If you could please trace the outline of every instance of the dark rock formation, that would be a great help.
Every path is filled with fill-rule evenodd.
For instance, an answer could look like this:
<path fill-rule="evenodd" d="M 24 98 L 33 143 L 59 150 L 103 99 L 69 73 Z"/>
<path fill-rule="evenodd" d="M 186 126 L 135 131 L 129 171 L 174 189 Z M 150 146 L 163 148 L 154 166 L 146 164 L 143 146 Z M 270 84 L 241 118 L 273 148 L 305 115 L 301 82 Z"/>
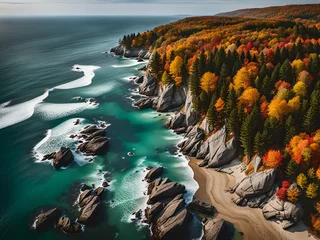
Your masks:
<path fill-rule="evenodd" d="M 225 228 L 225 222 L 223 219 L 219 218 L 215 218 L 213 219 L 207 220 L 204 224 L 204 235 L 202 239 L 205 240 L 209 240 L 226 239 L 219 236 L 222 235 L 223 232 Z"/>
<path fill-rule="evenodd" d="M 146 182 L 150 182 L 159 177 L 163 174 L 163 168 L 161 165 L 160 167 L 154 168 L 153 168 L 149 171 L 145 177 L 145 179 L 148 181 Z"/>
<path fill-rule="evenodd" d="M 213 214 L 215 212 L 215 208 L 211 205 L 209 204 L 196 199 L 194 199 L 189 205 L 189 209 L 197 211 L 202 213 L 209 214 Z"/>
<path fill-rule="evenodd" d="M 80 145 L 78 148 L 81 152 L 84 152 L 88 154 L 89 155 L 97 155 L 105 153 L 107 151 L 109 142 L 108 138 L 99 136 L 96 136 L 88 142 L 86 142 Z"/>
<path fill-rule="evenodd" d="M 61 209 L 55 208 L 43 213 L 41 213 L 37 218 L 35 225 L 35 229 L 38 231 L 45 231 L 49 230 L 54 227 L 62 213 Z"/>
<path fill-rule="evenodd" d="M 139 84 L 143 82 L 143 80 L 144 76 L 142 76 L 144 75 L 140 76 L 135 79 L 135 83 Z"/>
<path fill-rule="evenodd" d="M 96 131 L 87 138 L 86 140 L 89 141 L 96 137 L 100 136 L 101 137 L 105 136 L 105 130 L 103 129 L 99 129 Z"/>
<path fill-rule="evenodd" d="M 68 218 L 63 216 L 61 217 L 60 217 L 56 226 L 58 228 L 62 231 L 67 234 L 71 234 L 78 233 L 82 232 L 81 227 L 82 226 L 78 223 L 73 222 Z"/>
<path fill-rule="evenodd" d="M 74 157 L 70 149 L 69 148 L 61 147 L 59 151 L 55 154 L 52 163 L 53 167 L 57 169 L 58 168 L 62 167 L 66 167 L 73 162 L 74 158 Z"/>
<path fill-rule="evenodd" d="M 83 134 L 92 134 L 100 129 L 95 125 L 89 125 L 87 126 L 86 126 L 84 130 L 79 133 Z"/>
<path fill-rule="evenodd" d="M 163 199 L 169 198 L 173 198 L 179 194 L 184 193 L 185 189 L 185 186 L 180 184 L 176 182 L 170 182 L 168 183 L 163 184 L 154 187 L 149 197 L 148 203 L 154 203 Z"/>

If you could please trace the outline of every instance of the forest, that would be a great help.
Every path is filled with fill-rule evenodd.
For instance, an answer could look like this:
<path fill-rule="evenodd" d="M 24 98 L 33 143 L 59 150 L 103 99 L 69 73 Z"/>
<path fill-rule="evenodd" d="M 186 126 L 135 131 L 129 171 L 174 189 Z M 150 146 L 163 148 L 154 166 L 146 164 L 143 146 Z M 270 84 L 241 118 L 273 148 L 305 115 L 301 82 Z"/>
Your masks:
<path fill-rule="evenodd" d="M 320 24 L 315 20 L 302 21 L 281 19 L 266 19 L 230 18 L 220 17 L 194 17 L 167 24 L 141 34 L 125 36 L 120 42 L 125 48 L 143 47 L 153 52 L 150 68 L 159 85 L 175 83 L 175 87 L 188 86 L 193 97 L 193 106 L 202 119 L 207 118 L 213 130 L 207 137 L 225 125 L 228 130 L 228 136 L 236 138 L 240 146 L 239 157 L 247 166 L 246 175 L 253 172 L 251 161 L 256 154 L 263 158 L 263 165 L 259 171 L 271 168 L 277 169 L 279 189 L 276 194 L 279 199 L 303 204 L 305 211 L 305 221 L 315 235 L 320 233 L 320 93 L 319 71 L 320 67 Z M 295 188 L 288 188 L 294 183 Z"/>

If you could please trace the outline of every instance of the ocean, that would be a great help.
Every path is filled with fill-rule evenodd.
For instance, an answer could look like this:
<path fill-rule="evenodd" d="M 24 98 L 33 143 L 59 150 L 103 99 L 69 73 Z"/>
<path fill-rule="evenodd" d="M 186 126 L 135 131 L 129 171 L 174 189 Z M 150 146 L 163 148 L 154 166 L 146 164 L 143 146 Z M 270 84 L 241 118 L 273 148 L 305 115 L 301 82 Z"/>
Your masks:
<path fill-rule="evenodd" d="M 139 63 L 135 60 L 117 57 L 104 53 L 117 44 L 124 34 L 149 30 L 159 25 L 178 20 L 178 17 L 96 17 L 56 17 L 0 18 L 0 147 L 1 151 L 0 162 L 0 239 L 95 239 L 150 239 L 149 228 L 131 221 L 132 213 L 144 207 L 147 199 L 144 194 L 147 184 L 142 181 L 146 173 L 145 169 L 148 165 L 165 167 L 164 176 L 186 185 L 187 190 L 186 197 L 189 202 L 199 185 L 193 180 L 193 173 L 186 158 L 177 154 L 174 146 L 182 139 L 166 128 L 167 114 L 159 116 L 155 111 L 149 110 L 138 111 L 129 97 L 137 86 L 129 78 L 142 74 L 136 69 L 147 63 Z M 101 172 L 110 172 L 112 181 L 105 194 L 103 216 L 99 224 L 92 227 L 86 227 L 81 235 L 68 236 L 56 230 L 38 234 L 32 227 L 35 217 L 41 210 L 56 207 L 64 209 L 66 215 L 74 220 L 79 214 L 79 210 L 73 205 L 79 193 L 80 184 L 101 186 L 103 177 Z M 103 121 L 108 124 L 107 135 L 110 139 L 109 152 L 96 158 L 90 164 L 82 155 L 76 155 L 75 161 L 65 169 L 54 170 L 49 162 L 40 161 L 43 155 L 57 150 L 62 146 L 71 147 L 74 152 L 75 141 L 68 137 L 85 126 Z M 94 98 L 100 104 L 96 105 L 78 101 L 77 96 L 85 99 Z M 77 119 L 81 119 L 81 125 L 72 124 Z M 128 156 L 127 152 L 133 152 L 134 156 Z"/>

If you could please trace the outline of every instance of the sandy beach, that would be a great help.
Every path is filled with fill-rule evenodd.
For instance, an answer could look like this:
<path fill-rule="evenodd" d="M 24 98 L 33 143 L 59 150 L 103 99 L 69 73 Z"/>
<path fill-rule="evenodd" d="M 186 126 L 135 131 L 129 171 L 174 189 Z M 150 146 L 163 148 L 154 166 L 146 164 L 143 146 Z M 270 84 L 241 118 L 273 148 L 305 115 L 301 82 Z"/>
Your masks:
<path fill-rule="evenodd" d="M 217 216 L 222 218 L 235 225 L 236 228 L 243 233 L 243 239 L 250 240 L 302 240 L 307 239 L 309 240 L 316 239 L 308 234 L 306 226 L 301 222 L 288 230 L 283 230 L 278 222 L 265 220 L 263 215 L 261 209 L 255 209 L 247 207 L 239 207 L 232 202 L 233 194 L 225 191 L 231 187 L 246 175 L 240 171 L 240 163 L 237 159 L 233 161 L 228 165 L 222 168 L 229 168 L 234 172 L 230 175 L 221 172 L 217 172 L 213 169 L 201 168 L 196 165 L 200 163 L 198 159 L 190 158 L 189 164 L 194 172 L 194 179 L 199 183 L 199 188 L 195 194 L 195 197 L 200 200 L 212 204 L 218 212 Z"/>

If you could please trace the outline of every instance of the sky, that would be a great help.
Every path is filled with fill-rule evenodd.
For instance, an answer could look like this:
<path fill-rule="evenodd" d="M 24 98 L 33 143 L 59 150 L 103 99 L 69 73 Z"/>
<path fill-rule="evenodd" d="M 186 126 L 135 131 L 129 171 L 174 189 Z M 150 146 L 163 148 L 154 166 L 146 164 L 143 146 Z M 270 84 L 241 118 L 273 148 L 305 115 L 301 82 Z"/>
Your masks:
<path fill-rule="evenodd" d="M 279 5 L 297 4 L 318 3 L 320 2 L 319 0 L 0 0 L 0 16 L 41 15 L 55 16 L 56 15 L 147 15 L 151 16 L 158 15 L 214 15 L 218 13 L 247 8 L 252 8 Z"/>

